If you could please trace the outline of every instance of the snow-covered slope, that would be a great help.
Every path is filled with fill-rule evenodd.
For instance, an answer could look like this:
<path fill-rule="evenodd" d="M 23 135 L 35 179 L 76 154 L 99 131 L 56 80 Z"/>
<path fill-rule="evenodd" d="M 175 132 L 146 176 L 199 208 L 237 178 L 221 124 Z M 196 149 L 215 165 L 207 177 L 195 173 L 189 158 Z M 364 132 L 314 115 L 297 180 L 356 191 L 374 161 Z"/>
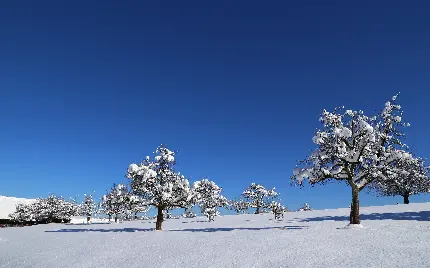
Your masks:
<path fill-rule="evenodd" d="M 16 204 L 21 203 L 31 203 L 35 201 L 35 199 L 31 199 L 21 198 L 12 197 L 0 196 L 0 219 L 6 219 L 10 218 L 8 216 L 9 214 L 14 212 Z"/>
<path fill-rule="evenodd" d="M 163 225 L 164 231 L 153 231 L 155 224 L 154 220 L 129 222 L 114 224 L 71 225 L 63 224 L 54 224 L 17 228 L 0 228 L 0 267 L 125 267 L 129 268 L 142 267 L 263 267 L 429 267 L 430 260 L 430 203 L 373 207 L 365 207 L 361 208 L 363 228 L 344 228 L 348 223 L 348 209 L 293 212 L 286 213 L 284 219 L 276 222 L 271 214 L 255 215 L 244 215 L 217 217 L 214 222 L 207 222 L 205 217 L 166 220 Z"/>

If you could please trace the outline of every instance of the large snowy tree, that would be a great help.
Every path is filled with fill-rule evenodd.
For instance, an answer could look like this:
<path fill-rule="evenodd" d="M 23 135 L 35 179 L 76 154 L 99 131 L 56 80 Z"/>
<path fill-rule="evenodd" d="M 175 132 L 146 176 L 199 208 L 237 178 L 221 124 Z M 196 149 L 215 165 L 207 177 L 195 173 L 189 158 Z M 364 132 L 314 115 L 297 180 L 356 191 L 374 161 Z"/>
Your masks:
<path fill-rule="evenodd" d="M 401 161 L 407 162 L 415 161 L 411 154 L 405 151 L 406 147 L 401 140 L 402 136 L 401 127 L 409 124 L 402 123 L 402 111 L 400 105 L 395 103 L 397 96 L 393 96 L 392 101 L 386 102 L 384 109 L 378 116 L 368 117 L 361 111 L 343 110 L 343 107 L 331 112 L 324 110 L 320 119 L 323 125 L 322 129 L 317 131 L 313 139 L 317 147 L 307 159 L 301 162 L 301 166 L 295 168 L 293 178 L 300 183 L 307 178 L 311 184 L 322 183 L 333 180 L 346 182 L 351 188 L 352 200 L 350 219 L 350 224 L 360 224 L 359 203 L 359 192 L 375 180 L 384 181 L 394 174 L 400 174 L 402 169 L 397 163 Z"/>
<path fill-rule="evenodd" d="M 250 207 L 255 208 L 256 208 L 255 214 L 259 214 L 261 209 L 269 208 L 272 199 L 278 196 L 278 194 L 275 190 L 275 188 L 271 189 L 267 189 L 262 185 L 254 183 L 250 183 L 252 184 L 242 193 L 242 195 L 248 202 Z"/>
<path fill-rule="evenodd" d="M 409 196 L 418 194 L 422 193 L 426 193 L 430 192 L 430 183 L 429 172 L 430 168 L 426 166 L 424 160 L 420 159 L 416 159 L 415 161 L 399 161 L 398 165 L 401 169 L 401 173 L 387 173 L 387 178 L 383 180 L 378 180 L 371 184 L 372 188 L 376 191 L 383 196 L 402 196 L 405 204 L 409 204 Z"/>
<path fill-rule="evenodd" d="M 131 164 L 128 169 L 127 176 L 131 181 L 131 186 L 134 194 L 140 195 L 148 204 L 157 208 L 157 213 L 156 230 L 162 230 L 163 214 L 163 210 L 175 208 L 185 208 L 189 207 L 191 201 L 192 195 L 188 180 L 182 175 L 175 172 L 174 167 L 176 163 L 175 158 L 175 153 L 163 145 L 160 145 L 156 151 L 156 155 L 152 161 L 147 156 L 146 160 L 139 164 Z"/>
<path fill-rule="evenodd" d="M 201 210 L 202 214 L 207 216 L 209 221 L 214 221 L 215 216 L 219 215 L 217 208 L 222 207 L 228 205 L 228 200 L 221 194 L 222 190 L 216 183 L 207 179 L 203 179 L 199 181 L 196 181 L 193 185 L 193 191 L 196 204 L 198 204 Z"/>

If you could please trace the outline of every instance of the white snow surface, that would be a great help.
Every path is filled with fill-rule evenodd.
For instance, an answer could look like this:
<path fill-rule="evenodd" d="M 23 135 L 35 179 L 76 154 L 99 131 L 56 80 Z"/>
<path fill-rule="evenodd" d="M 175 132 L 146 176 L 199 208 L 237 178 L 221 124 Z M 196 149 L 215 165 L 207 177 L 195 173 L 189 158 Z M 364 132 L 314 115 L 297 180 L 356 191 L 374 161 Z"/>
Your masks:
<path fill-rule="evenodd" d="M 69 224 L 88 224 L 87 220 L 87 217 L 85 216 L 72 216 L 70 221 Z M 92 217 L 90 218 L 90 222 L 89 224 L 94 223 L 109 223 L 109 219 L 103 218 L 96 218 Z M 113 220 L 114 219 L 110 220 L 113 221 Z"/>
<path fill-rule="evenodd" d="M 118 268 L 149 267 L 271 267 L 429 267 L 430 259 L 430 203 L 418 203 L 416 204 L 361 208 L 362 226 L 348 226 L 348 209 L 319 210 L 298 212 L 287 212 L 282 220 L 274 220 L 273 214 L 247 215 L 232 215 L 219 217 L 213 222 L 207 222 L 206 217 L 172 219 L 166 220 L 163 224 L 163 231 L 153 231 L 155 224 L 153 220 L 106 224 L 75 225 L 63 224 L 53 224 L 11 228 L 0 228 L 0 267 L 12 268 L 17 267 L 114 267 Z"/>
<path fill-rule="evenodd" d="M 0 219 L 9 219 L 9 214 L 15 212 L 16 204 L 21 203 L 28 204 L 36 201 L 36 199 L 32 199 L 20 198 L 14 197 L 0 196 Z"/>

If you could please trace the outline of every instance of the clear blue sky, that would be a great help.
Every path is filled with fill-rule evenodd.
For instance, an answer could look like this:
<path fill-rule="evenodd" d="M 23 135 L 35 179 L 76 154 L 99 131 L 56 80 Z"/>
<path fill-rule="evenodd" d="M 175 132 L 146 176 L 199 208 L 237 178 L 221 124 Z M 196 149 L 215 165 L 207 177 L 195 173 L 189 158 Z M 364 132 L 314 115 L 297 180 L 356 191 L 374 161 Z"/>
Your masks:
<path fill-rule="evenodd" d="M 340 184 L 302 188 L 291 188 L 289 179 L 297 160 L 305 158 L 313 147 L 311 139 L 316 128 L 320 127 L 318 120 L 322 108 L 330 109 L 342 105 L 372 113 L 379 111 L 390 97 L 400 91 L 399 101 L 405 109 L 405 120 L 410 122 L 407 141 L 419 156 L 430 157 L 429 135 L 430 65 L 430 4 L 425 1 L 362 1 L 352 4 L 347 1 L 159 1 L 66 1 L 3 1 L 0 6 L 0 195 L 30 197 L 46 196 L 49 192 L 69 197 L 95 191 L 99 197 L 114 183 L 123 182 L 126 169 L 130 163 L 140 161 L 162 143 L 179 152 L 177 170 L 190 177 L 192 181 L 208 176 L 224 188 L 227 198 L 238 196 L 250 182 L 257 182 L 269 187 L 275 186 L 281 192 L 283 203 L 294 209 L 307 201 L 315 208 L 345 207 L 350 203 L 350 189 Z M 401 197 L 379 199 L 363 192 L 361 205 L 395 204 L 402 201 Z M 411 197 L 411 202 L 430 201 L 430 196 Z"/>

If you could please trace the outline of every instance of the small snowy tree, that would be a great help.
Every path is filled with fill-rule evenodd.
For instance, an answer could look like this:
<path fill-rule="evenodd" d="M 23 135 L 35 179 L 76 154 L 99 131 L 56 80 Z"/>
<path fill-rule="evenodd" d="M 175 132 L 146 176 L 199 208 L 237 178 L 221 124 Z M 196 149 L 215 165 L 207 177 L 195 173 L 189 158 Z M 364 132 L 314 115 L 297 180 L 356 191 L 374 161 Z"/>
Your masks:
<path fill-rule="evenodd" d="M 297 211 L 311 211 L 312 210 L 308 203 L 306 203 L 302 206 L 304 207 L 302 207 Z"/>
<path fill-rule="evenodd" d="M 121 184 L 114 184 L 110 192 L 103 196 L 100 206 L 104 212 L 108 215 L 110 220 L 112 215 L 115 215 L 115 222 L 118 222 L 118 217 L 126 213 L 127 209 L 127 201 L 129 193 L 125 185 Z"/>
<path fill-rule="evenodd" d="M 255 214 L 260 214 L 262 208 L 263 209 L 268 208 L 272 199 L 278 196 L 278 194 L 275 190 L 275 188 L 271 189 L 267 189 L 262 185 L 254 183 L 250 183 L 252 184 L 242 193 L 242 195 L 248 202 L 250 207 L 255 208 L 256 208 L 256 210 Z"/>
<path fill-rule="evenodd" d="M 184 209 L 184 214 L 183 212 L 182 217 L 187 218 L 193 218 L 197 216 L 192 210 L 192 209 L 191 205 L 190 207 Z"/>
<path fill-rule="evenodd" d="M 229 206 L 230 209 L 235 211 L 238 214 L 242 213 L 243 215 L 247 211 L 249 207 L 249 203 L 246 201 L 242 199 L 238 199 L 240 200 L 236 200 L 230 201 Z"/>
<path fill-rule="evenodd" d="M 285 209 L 280 203 L 281 202 L 272 201 L 270 204 L 270 208 L 272 213 L 274 214 L 275 218 L 275 219 L 279 219 L 283 218 Z"/>
<path fill-rule="evenodd" d="M 138 196 L 131 193 L 128 193 L 128 194 L 125 199 L 126 211 L 126 215 L 128 219 L 134 218 L 135 219 L 137 218 L 137 214 L 140 213 L 146 213 L 150 208 L 151 207 L 147 205 L 145 200 L 143 200 Z"/>
<path fill-rule="evenodd" d="M 86 195 L 85 193 L 84 198 L 84 199 L 80 207 L 80 212 L 82 216 L 86 216 L 87 218 L 87 222 L 89 222 L 93 214 L 96 213 L 96 205 L 92 195 Z"/>
<path fill-rule="evenodd" d="M 192 195 L 188 180 L 182 175 L 174 171 L 175 159 L 175 152 L 171 151 L 163 145 L 157 148 L 155 157 L 152 162 L 148 156 L 141 164 L 131 164 L 128 169 L 127 174 L 127 178 L 131 179 L 131 186 L 134 194 L 141 196 L 148 204 L 157 208 L 157 213 L 156 230 L 162 230 L 162 223 L 164 219 L 163 212 L 165 209 L 180 208 L 185 208 L 189 207 L 191 201 Z"/>
<path fill-rule="evenodd" d="M 313 139 L 317 147 L 309 157 L 301 163 L 301 167 L 295 168 L 293 178 L 300 183 L 307 177 L 311 184 L 322 183 L 333 180 L 346 182 L 351 188 L 352 194 L 352 202 L 350 218 L 350 224 L 360 224 L 359 203 L 359 192 L 375 180 L 385 181 L 391 174 L 399 174 L 402 169 L 396 163 L 401 160 L 407 162 L 413 161 L 412 156 L 403 149 L 407 148 L 401 141 L 402 134 L 399 127 L 408 125 L 401 122 L 402 111 L 400 105 L 395 104 L 396 96 L 391 101 L 387 102 L 381 114 L 374 117 L 365 116 L 363 112 L 348 110 L 341 112 L 337 109 L 333 112 L 323 111 L 320 120 L 323 124 L 323 129 L 317 131 Z"/>
<path fill-rule="evenodd" d="M 404 200 L 404 204 L 409 204 L 409 196 L 418 194 L 422 193 L 426 193 L 430 192 L 430 188 L 429 167 L 424 165 L 424 160 L 420 159 L 416 159 L 415 161 L 399 161 L 398 166 L 401 170 L 399 173 L 387 173 L 385 180 L 377 180 L 370 186 L 382 196 L 402 196 Z"/>
<path fill-rule="evenodd" d="M 62 221 L 63 221 L 67 222 L 71 220 L 72 216 L 77 216 L 79 213 L 79 206 L 76 202 L 75 200 L 70 198 L 70 200 L 68 201 L 61 199 L 60 204 L 60 210 L 58 213 L 58 217 L 62 219 Z"/>
<path fill-rule="evenodd" d="M 202 214 L 207 216 L 209 221 L 214 221 L 215 216 L 220 215 L 216 208 L 226 206 L 228 203 L 227 199 L 221 195 L 222 189 L 214 182 L 207 179 L 203 179 L 199 181 L 196 181 L 193 185 L 193 189 L 195 201 L 199 206 L 201 210 Z"/>

